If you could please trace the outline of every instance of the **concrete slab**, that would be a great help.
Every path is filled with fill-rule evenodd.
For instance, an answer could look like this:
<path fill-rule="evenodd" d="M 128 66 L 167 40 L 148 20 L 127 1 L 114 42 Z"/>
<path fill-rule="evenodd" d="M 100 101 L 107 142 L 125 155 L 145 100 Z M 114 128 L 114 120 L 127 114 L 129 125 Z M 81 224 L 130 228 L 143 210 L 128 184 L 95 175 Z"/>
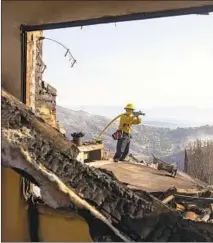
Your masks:
<path fill-rule="evenodd" d="M 194 182 L 191 178 L 185 177 L 179 174 L 174 178 L 171 177 L 163 171 L 159 171 L 149 167 L 140 164 L 123 162 L 115 163 L 111 161 L 97 161 L 89 164 L 97 168 L 104 168 L 108 170 L 113 172 L 118 179 L 119 180 L 125 183 L 128 183 L 130 187 L 137 189 L 141 189 L 150 192 L 165 191 L 173 186 L 184 189 L 191 188 L 197 188 L 196 182 Z"/>

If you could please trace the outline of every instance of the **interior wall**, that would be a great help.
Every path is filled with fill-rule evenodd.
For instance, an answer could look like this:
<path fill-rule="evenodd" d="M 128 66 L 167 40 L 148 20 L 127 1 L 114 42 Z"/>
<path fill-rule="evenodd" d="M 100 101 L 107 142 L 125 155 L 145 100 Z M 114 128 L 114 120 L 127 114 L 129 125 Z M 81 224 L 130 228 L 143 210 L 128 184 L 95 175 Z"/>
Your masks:
<path fill-rule="evenodd" d="M 69 213 L 65 214 L 61 214 L 55 210 L 49 208 L 49 209 L 44 212 L 40 212 L 39 215 L 39 232 L 40 236 L 39 237 L 42 242 L 92 242 L 92 239 L 90 235 L 88 224 L 83 220 L 79 217 L 74 214 L 69 215 Z"/>
<path fill-rule="evenodd" d="M 28 224 L 27 211 L 21 198 L 21 192 L 20 188 L 21 182 L 21 176 L 15 172 L 11 169 L 2 167 L 1 170 L 1 183 L 2 181 L 1 187 L 2 191 L 1 200 L 1 211 L 2 215 L 1 222 L 1 236 L 3 237 L 0 239 L 4 242 L 28 242 L 30 241 L 28 233 Z"/>
<path fill-rule="evenodd" d="M 197 6 L 212 5 L 212 1 L 2 1 L 2 85 L 6 90 L 21 100 L 21 48 L 20 27 L 22 24 L 27 25 L 36 25 L 48 23 L 81 20 L 111 16 L 117 16 L 135 13 L 152 12 L 182 8 L 195 7 Z"/>
<path fill-rule="evenodd" d="M 30 242 L 28 227 L 28 216 L 27 205 L 21 196 L 21 176 L 15 172 L 11 169 L 2 167 L 1 170 L 2 192 L 1 202 L 2 206 L 1 230 L 2 242 Z M 74 213 L 62 213 L 57 210 L 49 208 L 50 207 L 38 206 L 39 218 L 39 239 L 43 242 L 92 242 L 87 222 Z"/>

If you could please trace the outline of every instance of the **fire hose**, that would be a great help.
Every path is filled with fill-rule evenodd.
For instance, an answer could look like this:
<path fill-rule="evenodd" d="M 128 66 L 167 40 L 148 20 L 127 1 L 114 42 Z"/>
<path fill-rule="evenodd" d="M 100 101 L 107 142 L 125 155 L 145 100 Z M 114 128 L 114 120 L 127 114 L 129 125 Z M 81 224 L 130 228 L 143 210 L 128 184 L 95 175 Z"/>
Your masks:
<path fill-rule="evenodd" d="M 112 120 L 108 123 L 108 124 L 101 132 L 95 139 L 95 141 L 99 141 L 101 137 L 110 125 L 123 115 L 127 114 L 128 113 L 123 113 L 117 116 Z M 140 115 L 145 116 L 145 113 L 143 113 L 140 111 L 136 112 L 133 112 L 133 115 L 138 116 Z"/>

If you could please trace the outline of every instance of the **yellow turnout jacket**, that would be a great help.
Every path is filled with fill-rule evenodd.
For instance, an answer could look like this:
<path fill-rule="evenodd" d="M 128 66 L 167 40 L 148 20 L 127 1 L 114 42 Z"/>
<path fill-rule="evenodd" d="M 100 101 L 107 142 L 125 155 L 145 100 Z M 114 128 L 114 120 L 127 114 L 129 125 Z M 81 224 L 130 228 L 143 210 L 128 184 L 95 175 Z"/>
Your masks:
<path fill-rule="evenodd" d="M 131 115 L 123 114 L 120 118 L 119 130 L 121 130 L 125 133 L 130 134 L 132 129 L 132 125 L 136 125 L 141 123 L 141 121 L 140 117 L 136 117 L 133 115 Z"/>

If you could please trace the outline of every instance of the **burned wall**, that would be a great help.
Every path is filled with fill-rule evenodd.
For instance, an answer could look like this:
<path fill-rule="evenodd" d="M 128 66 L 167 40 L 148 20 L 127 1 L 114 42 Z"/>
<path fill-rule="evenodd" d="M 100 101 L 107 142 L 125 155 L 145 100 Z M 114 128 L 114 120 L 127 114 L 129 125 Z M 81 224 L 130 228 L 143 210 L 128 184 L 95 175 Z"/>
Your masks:
<path fill-rule="evenodd" d="M 40 39 L 43 35 L 43 31 L 35 31 L 33 32 L 28 32 L 27 35 L 27 56 L 26 85 L 26 105 L 32 108 L 33 111 L 35 111 L 35 97 L 37 92 L 36 91 L 36 84 L 41 80 L 42 80 L 42 51 L 42 41 L 40 41 Z"/>
<path fill-rule="evenodd" d="M 56 127 L 56 97 L 57 93 L 56 89 L 44 81 L 42 80 L 43 72 L 45 71 L 46 67 L 45 63 L 44 63 L 42 58 L 43 54 L 43 41 L 42 39 L 43 35 L 43 31 L 36 31 L 32 32 L 27 32 L 27 63 L 26 86 L 26 102 L 27 106 L 31 107 L 32 111 L 37 115 L 41 116 L 50 126 Z"/>
<path fill-rule="evenodd" d="M 57 127 L 56 116 L 56 100 L 57 90 L 53 87 L 44 81 L 38 81 L 40 82 L 36 83 L 36 98 L 35 102 L 36 110 L 36 114 L 40 116 L 50 125 L 54 127 Z"/>

